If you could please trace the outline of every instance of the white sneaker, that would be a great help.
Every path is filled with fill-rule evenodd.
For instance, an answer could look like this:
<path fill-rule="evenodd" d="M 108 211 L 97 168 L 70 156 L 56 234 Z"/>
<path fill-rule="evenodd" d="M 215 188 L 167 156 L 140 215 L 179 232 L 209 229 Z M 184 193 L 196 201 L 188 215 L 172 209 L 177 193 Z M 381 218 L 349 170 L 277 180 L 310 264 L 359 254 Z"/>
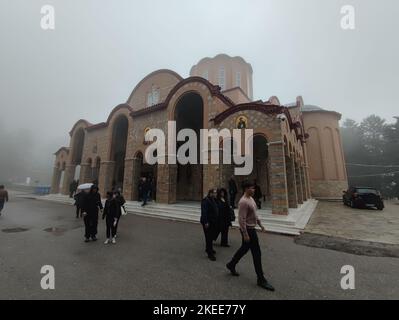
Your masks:
<path fill-rule="evenodd" d="M 106 239 L 104 243 L 105 244 L 109 244 L 110 240 L 111 239 Z"/>
<path fill-rule="evenodd" d="M 116 242 L 115 238 L 116 237 L 112 238 L 112 244 L 116 244 Z"/>

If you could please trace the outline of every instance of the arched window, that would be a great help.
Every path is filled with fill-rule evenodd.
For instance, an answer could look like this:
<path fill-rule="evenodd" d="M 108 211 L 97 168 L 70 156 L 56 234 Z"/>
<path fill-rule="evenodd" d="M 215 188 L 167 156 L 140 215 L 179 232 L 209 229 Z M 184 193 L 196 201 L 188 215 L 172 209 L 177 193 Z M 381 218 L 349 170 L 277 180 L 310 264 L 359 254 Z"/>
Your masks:
<path fill-rule="evenodd" d="M 152 106 L 159 103 L 160 95 L 159 88 L 157 88 L 153 85 L 150 92 L 147 95 L 147 106 Z"/>

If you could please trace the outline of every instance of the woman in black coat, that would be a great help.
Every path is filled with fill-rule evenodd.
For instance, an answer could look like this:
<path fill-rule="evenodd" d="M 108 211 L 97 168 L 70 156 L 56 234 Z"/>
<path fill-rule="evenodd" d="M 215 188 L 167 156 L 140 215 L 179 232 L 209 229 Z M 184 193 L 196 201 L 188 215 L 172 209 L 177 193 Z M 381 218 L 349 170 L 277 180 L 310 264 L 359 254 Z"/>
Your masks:
<path fill-rule="evenodd" d="M 102 219 L 106 218 L 106 239 L 104 243 L 105 244 L 112 242 L 114 245 L 116 242 L 115 238 L 116 234 L 117 225 L 120 215 L 120 206 L 116 198 L 117 197 L 116 193 L 111 192 L 107 192 L 107 198 L 105 203 L 103 212 Z"/>
<path fill-rule="evenodd" d="M 89 193 L 84 196 L 82 203 L 83 203 L 82 208 L 83 213 L 84 211 L 85 235 L 85 242 L 89 242 L 91 237 L 92 242 L 97 240 L 96 236 L 97 232 L 98 218 L 98 211 L 103 209 L 101 201 L 101 197 L 98 191 L 98 187 L 94 185 L 90 189 Z"/>
<path fill-rule="evenodd" d="M 233 224 L 231 223 L 232 217 L 232 209 L 227 197 L 227 192 L 224 188 L 218 189 L 217 198 L 217 202 L 219 215 L 218 216 L 218 231 L 215 237 L 215 241 L 221 233 L 221 247 L 229 247 L 228 240 L 228 235 L 229 227 Z"/>
<path fill-rule="evenodd" d="M 218 219 L 218 207 L 216 201 L 217 190 L 212 189 L 208 191 L 208 195 L 202 200 L 201 205 L 201 216 L 200 221 L 203 227 L 205 237 L 206 247 L 206 253 L 208 254 L 208 258 L 212 261 L 216 261 L 215 253 L 216 253 L 213 249 L 213 240 L 217 231 Z"/>

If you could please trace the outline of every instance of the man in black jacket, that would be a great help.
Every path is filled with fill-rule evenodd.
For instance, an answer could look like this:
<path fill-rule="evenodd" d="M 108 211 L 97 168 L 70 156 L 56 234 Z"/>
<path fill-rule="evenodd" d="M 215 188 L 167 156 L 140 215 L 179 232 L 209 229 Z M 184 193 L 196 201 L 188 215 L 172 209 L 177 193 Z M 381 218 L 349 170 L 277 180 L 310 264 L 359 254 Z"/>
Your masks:
<path fill-rule="evenodd" d="M 143 177 L 143 181 L 142 190 L 143 201 L 142 206 L 145 206 L 147 204 L 148 198 L 150 194 L 151 189 L 151 185 L 149 179 L 145 177 Z"/>
<path fill-rule="evenodd" d="M 85 242 L 89 242 L 91 237 L 92 242 L 97 240 L 96 236 L 97 232 L 98 218 L 98 214 L 99 208 L 102 212 L 103 206 L 101 201 L 101 197 L 98 191 L 98 187 L 94 184 L 91 188 L 89 193 L 84 196 L 83 200 L 83 204 L 82 211 L 84 212 L 85 234 Z"/>
<path fill-rule="evenodd" d="M 201 217 L 200 221 L 203 227 L 205 237 L 206 247 L 206 253 L 208 254 L 208 258 L 212 261 L 216 261 L 215 253 L 216 253 L 213 249 L 213 242 L 218 226 L 218 207 L 216 202 L 217 190 L 215 189 L 211 189 L 206 197 L 202 200 L 201 205 Z"/>

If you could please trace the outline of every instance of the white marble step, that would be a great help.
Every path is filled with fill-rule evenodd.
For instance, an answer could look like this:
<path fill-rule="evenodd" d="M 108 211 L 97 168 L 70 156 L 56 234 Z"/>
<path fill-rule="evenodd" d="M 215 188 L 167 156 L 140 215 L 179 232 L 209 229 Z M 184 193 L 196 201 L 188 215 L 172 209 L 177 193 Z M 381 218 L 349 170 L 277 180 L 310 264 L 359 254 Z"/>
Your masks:
<path fill-rule="evenodd" d="M 151 217 L 182 221 L 187 221 L 195 223 L 199 223 L 200 217 L 200 204 L 193 202 L 170 204 L 161 204 L 153 202 L 149 202 L 145 207 L 141 207 L 141 202 L 133 201 L 127 201 L 125 205 L 127 212 L 144 216 Z M 317 204 L 317 200 L 309 200 L 296 209 L 290 209 L 289 215 L 285 216 L 273 215 L 270 209 L 259 210 L 258 214 L 267 231 L 292 235 L 299 235 L 306 225 Z M 37 199 L 73 205 L 74 200 L 64 195 L 52 195 L 40 196 L 36 197 Z M 237 222 L 233 222 L 233 226 L 238 227 Z M 236 217 L 238 213 L 236 209 Z"/>

